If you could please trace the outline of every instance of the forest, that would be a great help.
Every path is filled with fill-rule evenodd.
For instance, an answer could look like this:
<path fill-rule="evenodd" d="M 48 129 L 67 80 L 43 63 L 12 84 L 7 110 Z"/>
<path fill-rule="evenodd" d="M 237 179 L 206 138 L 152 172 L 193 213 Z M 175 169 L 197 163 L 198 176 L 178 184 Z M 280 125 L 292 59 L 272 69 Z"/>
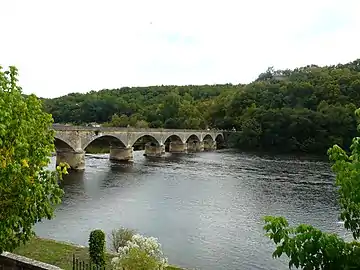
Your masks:
<path fill-rule="evenodd" d="M 180 86 L 168 85 L 141 87 L 125 87 L 118 89 L 106 89 L 98 91 L 91 91 L 85 94 L 73 93 L 55 99 L 43 99 L 46 111 L 52 114 L 55 123 L 67 123 L 81 125 L 97 122 L 105 126 L 195 129 L 210 129 L 237 130 L 230 138 L 230 143 L 240 149 L 249 150 L 288 152 L 325 153 L 330 146 L 337 144 L 347 149 L 356 135 L 357 122 L 354 113 L 355 109 L 360 107 L 360 58 L 350 63 L 321 67 L 314 64 L 292 70 L 275 70 L 271 67 L 259 75 L 257 79 L 249 84 L 195 85 Z"/>

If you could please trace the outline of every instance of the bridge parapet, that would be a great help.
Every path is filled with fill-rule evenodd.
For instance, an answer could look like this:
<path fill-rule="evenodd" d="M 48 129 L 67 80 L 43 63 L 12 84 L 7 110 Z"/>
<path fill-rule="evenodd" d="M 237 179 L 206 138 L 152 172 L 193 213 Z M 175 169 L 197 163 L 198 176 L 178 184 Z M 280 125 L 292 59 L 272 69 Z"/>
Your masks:
<path fill-rule="evenodd" d="M 53 127 L 54 130 L 63 131 L 67 131 L 65 130 L 72 131 L 109 131 L 130 132 L 169 132 L 167 133 L 176 132 L 182 132 L 191 133 L 189 132 L 198 133 L 211 133 L 216 132 L 221 133 L 225 132 L 223 130 L 219 130 L 211 129 L 207 130 L 187 129 L 176 129 L 154 128 L 147 128 L 125 127 L 105 127 L 99 126 L 101 127 L 83 126 L 74 126 L 60 125 L 54 124 Z"/>

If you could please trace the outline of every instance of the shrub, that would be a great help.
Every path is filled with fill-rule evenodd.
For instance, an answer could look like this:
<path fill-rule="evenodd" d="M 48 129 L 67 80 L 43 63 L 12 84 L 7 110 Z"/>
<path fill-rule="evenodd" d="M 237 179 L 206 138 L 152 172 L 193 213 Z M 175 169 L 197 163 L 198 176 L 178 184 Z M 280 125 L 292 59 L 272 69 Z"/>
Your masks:
<path fill-rule="evenodd" d="M 130 229 L 122 227 L 121 228 L 112 230 L 110 238 L 111 243 L 111 247 L 112 251 L 117 252 L 120 247 L 124 247 L 127 243 L 127 242 L 131 240 L 133 236 L 136 232 L 135 230 Z"/>
<path fill-rule="evenodd" d="M 112 259 L 112 264 L 114 269 L 123 270 L 135 270 L 139 269 L 146 270 L 161 270 L 167 268 L 167 258 L 165 258 L 161 249 L 161 245 L 156 238 L 150 237 L 146 237 L 136 234 L 131 239 L 131 241 L 128 241 L 126 245 L 118 249 L 118 256 Z"/>
<path fill-rule="evenodd" d="M 89 251 L 90 261 L 96 265 L 100 267 L 104 266 L 105 264 L 105 233 L 101 230 L 94 230 L 90 233 L 89 242 Z"/>

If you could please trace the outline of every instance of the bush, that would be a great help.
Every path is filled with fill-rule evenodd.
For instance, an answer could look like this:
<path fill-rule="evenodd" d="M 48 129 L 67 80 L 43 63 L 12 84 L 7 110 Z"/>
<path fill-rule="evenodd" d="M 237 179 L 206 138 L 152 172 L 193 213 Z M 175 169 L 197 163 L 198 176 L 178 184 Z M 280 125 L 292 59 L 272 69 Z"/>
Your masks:
<path fill-rule="evenodd" d="M 111 250 L 115 252 L 118 252 L 118 250 L 120 247 L 124 247 L 127 243 L 129 240 L 130 242 L 133 236 L 136 232 L 135 230 L 130 229 L 122 227 L 121 228 L 112 230 L 110 238 L 111 244 Z"/>
<path fill-rule="evenodd" d="M 90 261 L 96 265 L 100 267 L 104 266 L 105 264 L 105 233 L 101 230 L 95 230 L 90 233 L 89 242 L 89 251 Z"/>
<path fill-rule="evenodd" d="M 139 269 L 146 270 L 161 270 L 167 268 L 167 258 L 164 257 L 161 247 L 156 238 L 150 237 L 148 238 L 137 234 L 132 237 L 131 241 L 127 242 L 126 246 L 118 248 L 118 256 L 112 259 L 112 264 L 114 269 L 123 270 L 123 269 L 130 270 L 135 270 Z"/>

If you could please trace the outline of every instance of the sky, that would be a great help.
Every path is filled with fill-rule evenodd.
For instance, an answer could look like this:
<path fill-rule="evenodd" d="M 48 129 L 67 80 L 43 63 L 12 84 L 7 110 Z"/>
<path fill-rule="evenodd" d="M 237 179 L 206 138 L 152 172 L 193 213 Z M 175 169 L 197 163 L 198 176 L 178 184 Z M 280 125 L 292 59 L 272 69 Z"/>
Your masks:
<path fill-rule="evenodd" d="M 127 86 L 172 85 L 230 83 L 249 83 L 272 65 L 276 69 L 293 68 L 310 64 L 327 65 L 350 62 L 360 57 L 360 0 L 271 0 L 178 0 L 64 0 L 60 1 L 38 0 L 0 0 L 0 65 L 6 68 L 12 64 L 19 69 L 19 83 L 27 94 L 34 93 L 38 96 L 50 98 L 77 92 L 84 93 L 93 90 L 117 88 Z"/>

